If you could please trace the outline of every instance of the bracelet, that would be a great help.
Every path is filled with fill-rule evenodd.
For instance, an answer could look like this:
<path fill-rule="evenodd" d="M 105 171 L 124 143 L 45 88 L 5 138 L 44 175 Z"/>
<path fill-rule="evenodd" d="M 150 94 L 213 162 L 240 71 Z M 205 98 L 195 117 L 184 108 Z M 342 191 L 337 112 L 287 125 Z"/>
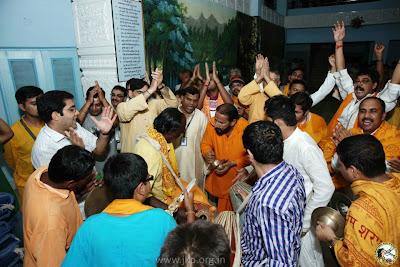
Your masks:
<path fill-rule="evenodd" d="M 101 131 L 100 130 L 100 134 L 108 136 L 106 135 L 110 135 L 110 132 L 106 133 L 104 133 Z"/>
<path fill-rule="evenodd" d="M 185 212 L 186 215 L 191 214 L 197 214 L 193 211 L 189 211 Z"/>
<path fill-rule="evenodd" d="M 221 82 L 217 83 L 216 84 L 216 85 L 221 84 Z"/>
<path fill-rule="evenodd" d="M 342 45 L 336 45 L 336 49 L 342 48 L 344 46 Z"/>
<path fill-rule="evenodd" d="M 202 84 L 204 85 L 203 86 L 208 87 L 210 86 L 206 84 Z"/>
<path fill-rule="evenodd" d="M 165 87 L 165 86 L 166 85 L 163 85 L 159 88 L 156 89 L 161 90 Z M 146 90 L 146 92 L 147 92 L 147 91 Z"/>

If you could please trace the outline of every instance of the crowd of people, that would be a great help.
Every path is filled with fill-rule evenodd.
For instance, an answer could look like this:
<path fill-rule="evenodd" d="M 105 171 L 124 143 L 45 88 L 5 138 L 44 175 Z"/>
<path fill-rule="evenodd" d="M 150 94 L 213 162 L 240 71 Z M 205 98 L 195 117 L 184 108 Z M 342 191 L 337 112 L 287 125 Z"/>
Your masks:
<path fill-rule="evenodd" d="M 163 83 L 163 71 L 157 69 L 143 79 L 132 78 L 126 82 L 126 88 L 117 84 L 112 90 L 109 103 L 98 81 L 86 91 L 85 103 L 79 111 L 71 93 L 57 90 L 44 93 L 40 88 L 28 85 L 18 89 L 15 95 L 19 107 L 24 115 L 10 127 L 0 120 L 0 140 L 4 145 L 3 157 L 10 168 L 14 169 L 14 178 L 22 211 L 23 239 L 25 252 L 24 266 L 231 266 L 231 232 L 212 221 L 223 212 L 234 211 L 229 190 L 238 182 L 247 183 L 253 187 L 250 193 L 238 192 L 247 201 L 243 223 L 240 230 L 241 263 L 246 266 L 325 266 L 320 241 L 329 243 L 340 266 L 376 266 L 386 252 L 381 250 L 377 258 L 375 251 L 384 241 L 400 249 L 400 216 L 396 209 L 400 204 L 400 129 L 385 120 L 388 112 L 395 108 L 400 92 L 400 60 L 396 66 L 390 81 L 384 81 L 382 58 L 385 46 L 375 45 L 376 66 L 366 66 L 352 77 L 347 73 L 344 52 L 345 24 L 337 22 L 334 27 L 335 53 L 328 57 L 330 68 L 323 83 L 316 92 L 309 94 L 303 70 L 298 68 L 290 70 L 287 84 L 281 86 L 280 72 L 270 67 L 268 58 L 258 54 L 255 60 L 254 79 L 247 84 L 238 68 L 230 70 L 228 86 L 222 84 L 223 78 L 214 61 L 211 68 L 205 63 L 205 77 L 202 76 L 200 64 L 179 74 L 181 82 L 173 91 Z M 338 237 L 330 226 L 320 222 L 312 226 L 312 214 L 315 209 L 327 206 L 336 190 L 356 198 L 347 212 L 344 238 Z M 113 201 L 100 213 L 88 217 L 83 207 L 89 193 L 104 186 L 113 195 Z M 329 123 L 309 110 L 336 90 L 342 103 Z"/>

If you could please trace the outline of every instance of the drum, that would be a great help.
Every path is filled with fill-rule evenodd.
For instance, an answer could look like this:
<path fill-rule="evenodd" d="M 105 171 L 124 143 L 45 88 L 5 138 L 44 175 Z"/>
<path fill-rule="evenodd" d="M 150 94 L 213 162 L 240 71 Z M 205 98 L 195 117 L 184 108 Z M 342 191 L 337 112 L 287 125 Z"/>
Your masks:
<path fill-rule="evenodd" d="M 110 193 L 106 185 L 101 186 L 103 187 L 97 188 L 97 187 L 88 194 L 84 205 L 84 210 L 87 218 L 95 214 L 101 213 L 114 199 L 111 192 Z"/>
<path fill-rule="evenodd" d="M 250 193 L 252 192 L 252 186 L 251 186 L 244 182 L 238 182 L 234 184 L 230 188 L 229 192 L 231 203 L 234 211 L 237 211 L 240 206 L 243 202 L 243 200 L 241 196 L 237 191 L 237 190 L 241 190 L 249 194 Z M 242 226 L 244 222 L 245 217 L 245 213 L 244 208 L 243 210 L 239 212 L 240 218 L 240 226 Z"/>
<path fill-rule="evenodd" d="M 199 219 L 200 219 L 208 221 L 212 221 L 212 217 L 209 210 L 209 207 L 203 204 L 199 203 L 194 203 L 194 207 L 196 220 Z"/>
<path fill-rule="evenodd" d="M 237 226 L 237 222 L 236 213 L 232 211 L 221 211 L 223 212 L 219 213 L 215 219 L 214 223 L 221 225 L 224 229 L 228 237 L 230 245 L 231 251 L 230 259 L 231 265 L 231 267 L 234 261 L 237 248 L 237 246 L 241 247 L 240 240 L 240 234 L 239 230 Z"/>

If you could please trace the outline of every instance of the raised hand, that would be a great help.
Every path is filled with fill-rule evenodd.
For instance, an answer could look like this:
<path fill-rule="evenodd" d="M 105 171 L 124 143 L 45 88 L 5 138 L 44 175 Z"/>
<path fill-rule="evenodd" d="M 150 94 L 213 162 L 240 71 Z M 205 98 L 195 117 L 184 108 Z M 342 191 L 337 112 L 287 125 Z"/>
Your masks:
<path fill-rule="evenodd" d="M 211 80 L 209 73 L 209 69 L 208 64 L 209 63 L 205 62 L 205 67 L 206 77 L 205 84 L 208 85 L 209 85 L 209 84 Z"/>
<path fill-rule="evenodd" d="M 97 92 L 98 93 L 97 87 L 93 87 L 95 88 L 93 89 L 89 92 L 89 96 L 88 97 L 86 100 L 89 104 L 92 104 L 94 101 L 94 96 Z M 97 82 L 96 80 L 95 82 Z"/>
<path fill-rule="evenodd" d="M 335 139 L 339 142 L 334 141 L 334 142 L 336 146 L 344 139 L 352 135 L 351 132 L 350 132 L 339 122 L 335 128 L 334 127 L 333 133 L 334 139 Z"/>
<path fill-rule="evenodd" d="M 345 26 L 343 20 L 341 25 L 338 20 L 337 22 L 332 29 L 334 36 L 335 43 L 336 42 L 342 42 L 345 37 Z"/>
<path fill-rule="evenodd" d="M 265 57 L 263 64 L 264 74 L 264 79 L 267 83 L 267 84 L 271 81 L 270 78 L 270 69 L 268 57 Z"/>
<path fill-rule="evenodd" d="M 385 46 L 382 44 L 375 44 L 374 49 L 375 55 L 382 55 L 385 49 Z"/>
<path fill-rule="evenodd" d="M 152 72 L 151 77 L 152 75 L 152 79 L 157 81 L 157 87 L 158 89 L 161 85 L 163 80 L 163 71 L 158 69 L 157 67 L 156 70 Z"/>
<path fill-rule="evenodd" d="M 145 76 L 143 80 L 150 85 L 150 81 L 149 76 L 147 70 L 145 72 Z"/>
<path fill-rule="evenodd" d="M 218 76 L 218 72 L 216 67 L 216 63 L 217 62 L 213 61 L 213 79 L 217 86 L 219 82 L 220 83 L 219 77 Z"/>
<path fill-rule="evenodd" d="M 70 126 L 69 131 L 64 131 L 65 136 L 67 136 L 70 141 L 73 145 L 79 146 L 83 148 L 85 148 L 85 145 L 82 138 L 78 135 L 72 127 L 71 128 Z"/>
<path fill-rule="evenodd" d="M 262 69 L 264 63 L 264 59 L 263 55 L 259 54 L 256 57 L 255 67 L 256 69 L 256 73 L 259 74 L 261 73 L 261 69 Z"/>
<path fill-rule="evenodd" d="M 117 114 L 114 114 L 113 109 L 109 106 L 104 108 L 100 121 L 96 120 L 92 115 L 90 118 L 96 125 L 99 130 L 103 133 L 107 134 L 111 129 L 115 120 L 116 120 Z"/>

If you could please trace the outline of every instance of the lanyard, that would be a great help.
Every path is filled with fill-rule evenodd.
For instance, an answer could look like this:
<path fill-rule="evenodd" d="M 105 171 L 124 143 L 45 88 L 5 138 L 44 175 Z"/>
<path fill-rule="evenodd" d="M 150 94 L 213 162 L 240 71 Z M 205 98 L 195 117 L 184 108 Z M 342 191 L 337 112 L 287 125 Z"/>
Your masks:
<path fill-rule="evenodd" d="M 185 130 L 183 134 L 183 137 L 185 137 L 186 132 L 191 123 L 193 118 L 194 118 L 196 110 L 194 110 L 193 114 L 190 119 L 188 124 L 186 125 Z"/>

